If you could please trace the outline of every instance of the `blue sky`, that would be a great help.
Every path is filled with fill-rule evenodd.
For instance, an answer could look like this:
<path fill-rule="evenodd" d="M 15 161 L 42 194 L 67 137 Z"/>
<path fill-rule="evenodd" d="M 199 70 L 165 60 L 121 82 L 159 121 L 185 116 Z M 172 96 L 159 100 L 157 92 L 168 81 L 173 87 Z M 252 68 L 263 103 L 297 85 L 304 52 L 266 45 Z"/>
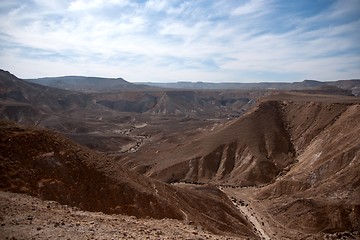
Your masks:
<path fill-rule="evenodd" d="M 192 81 L 223 82 L 300 81 L 307 79 L 328 80 L 360 78 L 360 0 L 354 0 L 206 0 L 133 0 L 26 0 L 0 0 L 0 68 L 7 70 L 22 78 L 71 75 L 114 77 L 122 77 L 129 81 L 136 82 L 152 81 L 157 82 Z"/>

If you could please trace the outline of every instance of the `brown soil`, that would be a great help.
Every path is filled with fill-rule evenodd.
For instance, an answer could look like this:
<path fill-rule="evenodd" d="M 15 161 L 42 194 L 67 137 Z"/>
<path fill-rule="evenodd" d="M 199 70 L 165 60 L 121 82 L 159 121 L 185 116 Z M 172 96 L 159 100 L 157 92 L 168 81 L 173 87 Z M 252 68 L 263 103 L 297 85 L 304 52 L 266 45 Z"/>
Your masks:
<path fill-rule="evenodd" d="M 63 205 L 53 201 L 45 201 L 26 195 L 0 191 L 0 239 L 105 239 L 188 239 L 219 239 L 217 240 L 244 239 L 243 238 L 215 235 L 202 229 L 201 227 L 181 221 L 166 218 L 161 220 L 149 219 L 140 219 L 129 216 L 116 214 L 110 215 L 99 212 L 86 212 L 74 207 Z"/>
<path fill-rule="evenodd" d="M 208 185 L 196 190 L 176 188 L 141 176 L 123 169 L 111 159 L 75 144 L 59 135 L 48 131 L 21 127 L 2 121 L 0 134 L 1 160 L 0 164 L 1 189 L 7 191 L 26 193 L 48 200 L 55 200 L 62 204 L 74 206 L 90 211 L 99 211 L 110 214 L 123 214 L 132 215 L 142 218 L 146 217 L 159 218 L 170 218 L 188 221 L 214 233 L 220 234 L 255 237 L 256 235 L 248 222 L 231 203 L 227 196 L 215 188 Z"/>

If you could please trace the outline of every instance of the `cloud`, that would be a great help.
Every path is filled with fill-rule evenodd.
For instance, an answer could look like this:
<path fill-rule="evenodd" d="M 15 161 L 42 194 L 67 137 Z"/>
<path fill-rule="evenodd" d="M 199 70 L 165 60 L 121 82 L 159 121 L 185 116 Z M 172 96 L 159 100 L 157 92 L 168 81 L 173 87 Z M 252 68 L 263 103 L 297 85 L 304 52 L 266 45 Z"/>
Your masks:
<path fill-rule="evenodd" d="M 97 9 L 112 6 L 110 5 L 121 6 L 133 5 L 127 0 L 75 0 L 70 3 L 68 9 L 72 11 L 84 11 L 93 9 Z"/>
<path fill-rule="evenodd" d="M 266 4 L 267 1 L 263 0 L 250 0 L 250 1 L 246 3 L 243 5 L 241 5 L 233 10 L 231 13 L 231 15 L 237 16 L 253 14 L 261 14 L 267 11 L 266 6 L 265 8 Z"/>
<path fill-rule="evenodd" d="M 168 5 L 168 1 L 164 0 L 150 0 L 146 2 L 145 7 L 152 10 L 159 11 L 164 10 Z"/>
<path fill-rule="evenodd" d="M 315 79 L 358 78 L 360 66 L 359 56 L 360 18 L 356 12 L 360 2 L 352 0 L 319 2 L 315 3 L 311 1 L 291 2 L 275 0 L 267 1 L 256 0 L 246 1 L 229 0 L 207 1 L 169 1 L 157 0 L 139 1 L 117 0 L 98 0 L 52 1 L 38 0 L 23 2 L 4 0 L 0 2 L 0 66 L 22 77 L 30 77 L 56 75 L 74 75 L 121 76 L 131 81 L 176 81 L 180 80 L 201 81 L 250 81 L 301 80 L 306 77 Z M 29 67 L 22 64 L 34 65 Z"/>

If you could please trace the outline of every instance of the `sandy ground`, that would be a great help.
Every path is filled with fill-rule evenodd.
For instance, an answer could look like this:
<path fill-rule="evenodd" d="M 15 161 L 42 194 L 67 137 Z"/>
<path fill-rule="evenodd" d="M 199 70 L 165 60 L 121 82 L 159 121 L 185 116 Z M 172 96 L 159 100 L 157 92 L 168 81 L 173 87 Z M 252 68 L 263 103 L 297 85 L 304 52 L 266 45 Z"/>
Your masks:
<path fill-rule="evenodd" d="M 189 239 L 220 239 L 241 239 L 239 238 L 214 235 L 195 226 L 187 224 L 185 222 L 169 219 L 156 220 L 152 219 L 138 219 L 132 216 L 118 215 L 109 215 L 99 212 L 86 212 L 73 207 L 65 206 L 53 201 L 45 201 L 26 195 L 0 191 L 0 239 Z"/>

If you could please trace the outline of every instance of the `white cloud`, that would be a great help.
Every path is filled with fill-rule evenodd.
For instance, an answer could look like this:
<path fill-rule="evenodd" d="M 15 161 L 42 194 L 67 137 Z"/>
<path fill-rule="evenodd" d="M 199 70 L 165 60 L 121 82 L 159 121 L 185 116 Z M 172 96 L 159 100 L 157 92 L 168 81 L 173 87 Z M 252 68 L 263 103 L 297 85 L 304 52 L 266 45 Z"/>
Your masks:
<path fill-rule="evenodd" d="M 294 77 L 303 76 L 310 78 L 325 78 L 332 75 L 337 78 L 344 76 L 353 78 L 358 76 L 360 65 L 356 53 L 359 49 L 358 36 L 359 38 L 360 18 L 326 24 L 326 14 L 342 19 L 350 10 L 349 3 L 345 6 L 347 10 L 336 10 L 336 4 L 307 19 L 299 17 L 291 22 L 292 27 L 283 31 L 278 30 L 276 25 L 272 25 L 273 19 L 287 12 L 277 12 L 271 1 L 252 0 L 240 5 L 238 1 L 216 1 L 210 4 L 200 1 L 171 2 L 150 0 L 143 4 L 122 0 L 98 0 L 54 1 L 36 0 L 34 4 L 15 4 L 5 0 L 0 5 L 0 9 L 10 9 L 9 12 L 0 11 L 0 60 L 1 68 L 8 69 L 23 77 L 32 77 L 48 75 L 68 75 L 72 74 L 106 76 L 122 76 L 132 81 L 153 81 L 200 80 L 225 81 L 238 80 L 248 72 L 270 72 Z M 256 81 L 266 80 L 259 77 Z"/>
<path fill-rule="evenodd" d="M 354 14 L 358 16 L 359 16 L 360 6 L 360 1 L 356 0 L 337 0 L 330 8 L 329 10 L 320 15 L 323 19 L 328 19 L 326 20 L 332 19 L 336 19 L 340 18 Z"/>
<path fill-rule="evenodd" d="M 264 0 L 251 0 L 245 4 L 238 7 L 234 9 L 231 13 L 232 15 L 237 16 L 253 14 L 261 15 L 262 14 L 267 10 L 265 6 L 266 5 L 266 1 Z"/>
<path fill-rule="evenodd" d="M 69 10 L 74 11 L 80 11 L 78 10 L 84 11 L 92 9 L 96 9 L 106 7 L 113 5 L 124 6 L 129 5 L 133 5 L 127 0 L 74 0 L 76 1 L 72 1 L 69 6 Z"/>
<path fill-rule="evenodd" d="M 148 0 L 146 3 L 146 8 L 153 10 L 160 11 L 164 10 L 168 5 L 168 1 L 164 0 Z"/>

